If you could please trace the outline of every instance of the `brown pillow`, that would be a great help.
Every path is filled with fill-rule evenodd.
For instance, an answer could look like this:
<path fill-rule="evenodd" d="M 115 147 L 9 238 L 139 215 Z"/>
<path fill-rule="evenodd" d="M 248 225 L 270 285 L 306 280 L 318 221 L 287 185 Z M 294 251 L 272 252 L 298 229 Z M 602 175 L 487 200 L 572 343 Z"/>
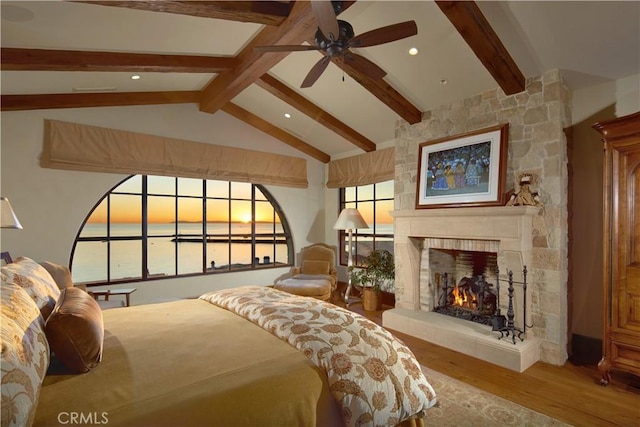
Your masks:
<path fill-rule="evenodd" d="M 56 283 L 56 284 L 60 290 L 71 286 L 72 288 L 73 284 L 70 271 L 68 267 L 48 261 L 44 261 L 39 264 L 43 267 L 48 271 Z"/>
<path fill-rule="evenodd" d="M 104 335 L 102 312 L 97 302 L 87 293 L 77 288 L 72 287 L 63 289 L 53 311 L 46 322 L 45 332 L 51 349 L 57 358 L 73 373 L 82 373 L 87 372 L 96 366 L 101 361 Z"/>
<path fill-rule="evenodd" d="M 330 266 L 328 261 L 316 260 L 304 260 L 302 264 L 302 274 L 320 274 L 325 275 L 329 274 L 329 270 Z"/>

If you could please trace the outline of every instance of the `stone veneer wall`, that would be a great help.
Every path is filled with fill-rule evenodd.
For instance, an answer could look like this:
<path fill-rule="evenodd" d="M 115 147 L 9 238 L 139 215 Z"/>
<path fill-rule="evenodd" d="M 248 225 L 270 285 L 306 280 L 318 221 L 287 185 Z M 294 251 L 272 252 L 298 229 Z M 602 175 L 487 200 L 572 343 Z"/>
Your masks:
<path fill-rule="evenodd" d="M 534 331 L 544 331 L 537 335 L 542 341 L 541 360 L 561 366 L 567 358 L 568 310 L 567 284 L 568 280 L 568 199 L 567 144 L 563 129 L 571 124 L 570 92 L 558 70 L 554 70 L 537 77 L 527 79 L 525 91 L 508 97 L 499 88 L 423 113 L 422 121 L 414 126 L 400 120 L 396 129 L 395 210 L 415 209 L 419 146 L 422 142 L 456 135 L 510 122 L 507 179 L 507 189 L 518 189 L 517 182 L 521 173 L 531 173 L 534 177 L 532 188 L 540 193 L 544 207 L 533 221 L 533 259 L 528 279 L 533 308 L 531 315 Z M 401 298 L 403 289 L 396 289 L 396 298 Z"/>

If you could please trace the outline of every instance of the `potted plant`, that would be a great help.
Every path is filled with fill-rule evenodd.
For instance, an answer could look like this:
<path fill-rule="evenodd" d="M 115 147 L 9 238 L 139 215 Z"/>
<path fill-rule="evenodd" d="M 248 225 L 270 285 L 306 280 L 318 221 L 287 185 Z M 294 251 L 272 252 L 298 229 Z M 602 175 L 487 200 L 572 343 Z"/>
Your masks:
<path fill-rule="evenodd" d="M 383 283 L 387 280 L 393 280 L 395 277 L 395 267 L 393 255 L 387 250 L 381 249 L 377 249 L 363 259 L 361 267 L 351 267 L 350 275 L 352 284 L 362 286 L 363 290 L 363 308 L 367 311 L 373 311 L 380 310 L 382 306 L 381 292 Z"/>

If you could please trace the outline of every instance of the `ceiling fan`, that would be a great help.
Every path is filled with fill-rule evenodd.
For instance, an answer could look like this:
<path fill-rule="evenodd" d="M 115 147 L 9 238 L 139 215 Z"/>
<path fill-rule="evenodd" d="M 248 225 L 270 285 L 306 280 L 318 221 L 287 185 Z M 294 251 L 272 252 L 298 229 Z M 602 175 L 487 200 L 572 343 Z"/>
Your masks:
<path fill-rule="evenodd" d="M 408 21 L 375 29 L 356 36 L 352 27 L 347 21 L 339 20 L 335 17 L 342 9 L 342 1 L 332 1 L 312 0 L 311 4 L 318 23 L 318 29 L 314 38 L 315 46 L 303 45 L 286 45 L 256 46 L 255 50 L 266 52 L 301 51 L 315 50 L 324 52 L 325 56 L 314 65 L 302 83 L 301 88 L 311 87 L 325 70 L 333 57 L 341 56 L 346 64 L 374 79 L 381 79 L 387 74 L 384 70 L 369 60 L 351 51 L 351 48 L 358 48 L 374 46 L 406 38 L 417 34 L 417 26 L 415 21 Z"/>

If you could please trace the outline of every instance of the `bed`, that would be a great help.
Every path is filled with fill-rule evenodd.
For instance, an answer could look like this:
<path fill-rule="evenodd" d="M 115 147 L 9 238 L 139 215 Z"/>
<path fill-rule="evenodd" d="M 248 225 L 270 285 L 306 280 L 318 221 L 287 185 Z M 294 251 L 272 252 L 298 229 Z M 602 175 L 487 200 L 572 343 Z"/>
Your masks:
<path fill-rule="evenodd" d="M 12 271 L 5 266 L 2 273 L 3 308 L 2 425 L 102 424 L 136 426 L 279 426 L 415 425 L 436 402 L 436 396 L 409 349 L 383 329 L 355 313 L 312 298 L 295 296 L 268 287 L 250 286 L 205 294 L 198 298 L 100 311 L 103 332 L 99 358 L 91 353 L 93 363 L 85 373 L 74 373 L 51 352 L 52 334 L 44 341 L 37 332 L 39 324 L 47 331 L 62 310 L 60 301 L 73 300 L 76 307 L 93 304 L 74 288 L 62 288 L 56 300 L 46 323 L 40 307 L 39 312 L 22 310 L 32 321 L 24 320 L 24 344 L 31 345 L 31 363 L 40 374 L 48 356 L 51 360 L 39 385 L 32 379 L 32 405 L 24 405 L 24 392 L 15 392 L 26 382 L 16 380 L 14 367 L 19 365 L 19 358 L 7 362 L 5 352 L 5 321 L 9 312 L 6 305 L 25 300 L 17 289 L 34 282 L 22 271 Z M 29 269 L 36 270 L 35 263 L 30 260 Z"/>

